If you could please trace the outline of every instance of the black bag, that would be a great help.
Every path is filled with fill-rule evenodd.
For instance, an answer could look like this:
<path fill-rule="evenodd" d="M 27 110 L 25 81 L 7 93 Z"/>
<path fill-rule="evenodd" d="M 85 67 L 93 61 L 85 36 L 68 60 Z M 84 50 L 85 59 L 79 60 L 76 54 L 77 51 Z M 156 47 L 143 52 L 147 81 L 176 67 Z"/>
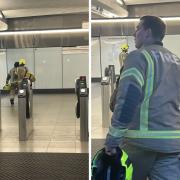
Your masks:
<path fill-rule="evenodd" d="M 123 180 L 127 179 L 129 180 L 132 175 L 133 170 L 131 161 L 130 160 L 128 157 L 128 155 L 118 147 L 116 149 L 117 153 L 111 156 L 106 154 L 105 152 L 105 148 L 102 149 L 97 152 L 93 158 L 91 165 L 91 180 L 107 180 L 105 179 L 112 180 Z M 122 161 L 123 161 L 125 156 L 127 156 L 126 164 L 127 163 L 128 163 L 127 168 L 123 165 Z"/>

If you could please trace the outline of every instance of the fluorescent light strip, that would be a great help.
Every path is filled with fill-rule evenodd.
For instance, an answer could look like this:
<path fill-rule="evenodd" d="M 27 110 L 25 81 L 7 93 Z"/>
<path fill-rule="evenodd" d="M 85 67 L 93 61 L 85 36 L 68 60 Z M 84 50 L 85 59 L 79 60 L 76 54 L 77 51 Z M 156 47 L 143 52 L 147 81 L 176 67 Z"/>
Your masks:
<path fill-rule="evenodd" d="M 121 23 L 125 22 L 123 23 L 130 22 L 139 22 L 139 19 L 141 18 L 126 18 L 128 19 L 125 18 L 123 19 L 105 19 L 91 20 L 91 22 L 95 24 L 104 23 L 116 23 L 123 22 Z M 162 17 L 161 19 L 164 21 L 180 21 L 180 17 Z"/>
<path fill-rule="evenodd" d="M 111 23 L 126 22 L 138 22 L 139 20 L 139 18 L 135 18 L 133 19 L 104 19 L 92 20 L 90 21 L 95 24 L 98 23 L 96 24 L 101 23 Z"/>
<path fill-rule="evenodd" d="M 115 1 L 121 5 L 125 4 L 123 3 L 122 0 L 117 0 Z"/>
<path fill-rule="evenodd" d="M 167 21 L 180 21 L 180 17 L 165 17 L 161 18 L 162 20 Z"/>
<path fill-rule="evenodd" d="M 0 32 L 0 36 L 3 35 L 26 35 L 30 34 L 28 35 L 33 34 L 31 35 L 36 34 L 52 34 L 56 33 L 57 35 L 57 33 L 62 34 L 75 33 L 73 34 L 78 33 L 88 33 L 89 30 L 87 29 L 62 29 L 64 30 L 60 29 L 62 30 L 37 30 L 33 31 L 35 30 L 29 31 L 12 31 Z"/>

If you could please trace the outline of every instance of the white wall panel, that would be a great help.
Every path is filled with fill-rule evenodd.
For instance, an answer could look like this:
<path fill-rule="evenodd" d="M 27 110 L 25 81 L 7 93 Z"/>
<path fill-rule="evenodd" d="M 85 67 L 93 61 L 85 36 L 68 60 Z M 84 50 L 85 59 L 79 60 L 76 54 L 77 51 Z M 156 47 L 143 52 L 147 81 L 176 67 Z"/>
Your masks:
<path fill-rule="evenodd" d="M 100 68 L 101 64 L 100 63 L 100 51 L 99 38 L 92 38 L 91 45 L 91 61 L 90 59 L 91 67 L 91 77 L 101 77 L 101 73 Z"/>
<path fill-rule="evenodd" d="M 38 89 L 53 89 L 62 88 L 62 48 L 58 47 L 54 47 L 52 48 L 39 48 L 35 49 L 35 73 L 36 77 L 35 88 Z"/>
<path fill-rule="evenodd" d="M 136 50 L 134 39 L 134 37 L 132 36 L 128 36 L 127 39 L 127 43 L 128 41 L 129 48 L 128 52 L 130 52 L 134 50 Z"/>
<path fill-rule="evenodd" d="M 180 35 L 169 35 L 165 36 L 165 37 L 163 41 L 164 47 L 168 49 L 172 52 L 179 57 L 180 57 L 180 44 L 179 46 L 180 39 Z"/>
<path fill-rule="evenodd" d="M 6 82 L 7 72 L 6 56 L 6 50 L 1 50 L 0 53 L 0 89 L 2 89 Z"/>
<path fill-rule="evenodd" d="M 110 64 L 114 64 L 116 69 L 116 74 L 118 74 L 119 69 L 118 54 L 121 52 L 120 47 L 123 41 L 121 36 L 117 37 L 117 36 L 113 37 L 101 37 L 101 50 L 100 49 L 96 43 L 97 42 L 92 41 L 92 67 L 91 66 L 92 72 L 92 77 L 98 77 L 98 72 L 100 72 L 100 68 L 93 60 L 94 59 L 98 60 L 100 57 L 99 53 L 101 52 L 101 57 L 103 73 L 104 73 L 104 68 Z M 180 41 L 180 35 L 166 35 L 163 41 L 164 47 L 165 47 L 171 51 L 179 57 L 180 57 L 180 48 L 178 45 Z M 136 49 L 135 46 L 134 38 L 133 36 L 129 36 L 125 38 L 127 38 L 127 42 L 129 46 L 129 51 L 127 52 L 130 52 Z"/>
<path fill-rule="evenodd" d="M 126 37 L 122 37 L 122 36 L 120 37 L 102 37 L 101 40 L 101 55 L 102 71 L 103 74 L 102 74 L 104 77 L 104 71 L 107 66 L 108 68 L 108 65 L 115 65 L 115 73 L 118 74 L 119 74 L 120 70 L 119 59 L 119 55 L 121 51 L 121 45 L 127 43 L 127 41 Z"/>
<path fill-rule="evenodd" d="M 8 72 L 13 66 L 14 68 L 14 62 L 19 61 L 19 59 L 24 58 L 26 61 L 26 65 L 28 68 L 30 72 L 34 73 L 34 55 L 33 48 L 24 48 L 22 49 L 7 49 L 7 58 Z"/>
<path fill-rule="evenodd" d="M 87 83 L 88 83 L 89 73 L 88 66 L 89 68 L 88 61 L 88 53 L 76 53 L 72 54 L 64 54 L 63 57 L 63 88 L 74 88 L 75 86 L 75 79 L 80 76 L 86 76 Z"/>

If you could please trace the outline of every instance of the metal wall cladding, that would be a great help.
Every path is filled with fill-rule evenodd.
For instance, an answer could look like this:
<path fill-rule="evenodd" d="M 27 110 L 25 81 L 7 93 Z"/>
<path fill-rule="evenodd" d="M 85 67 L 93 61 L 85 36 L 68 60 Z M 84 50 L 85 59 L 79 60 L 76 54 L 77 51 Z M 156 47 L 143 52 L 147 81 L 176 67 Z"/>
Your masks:
<path fill-rule="evenodd" d="M 135 31 L 136 27 L 138 23 L 139 22 L 113 22 L 109 23 L 92 23 L 92 28 L 91 33 L 92 31 L 92 37 L 109 36 L 132 36 Z M 180 30 L 179 21 L 170 21 L 166 22 L 166 34 L 171 35 L 175 35 L 179 34 Z"/>
<path fill-rule="evenodd" d="M 7 35 L 5 36 L 0 34 L 0 47 L 1 49 L 6 48 L 29 48 L 36 47 L 34 48 L 55 47 L 64 47 L 79 46 L 88 45 L 89 42 L 88 37 L 89 37 L 88 32 L 79 33 L 75 33 L 75 34 L 70 32 L 65 34 L 61 34 L 57 32 L 58 33 L 36 34 L 31 34 Z M 21 18 L 8 19 L 8 31 L 15 31 L 48 30 L 72 29 L 81 29 L 82 27 L 82 22 L 88 22 L 88 14 L 79 14 L 75 15 L 57 15 L 49 16 Z"/>
<path fill-rule="evenodd" d="M 64 47 L 81 46 L 88 45 L 88 33 L 70 34 L 60 34 L 56 33 L 58 34 L 50 34 L 32 35 L 15 35 L 0 37 L 0 47 L 1 49 L 18 48 L 29 48 L 36 47 L 34 48 L 53 47 Z"/>

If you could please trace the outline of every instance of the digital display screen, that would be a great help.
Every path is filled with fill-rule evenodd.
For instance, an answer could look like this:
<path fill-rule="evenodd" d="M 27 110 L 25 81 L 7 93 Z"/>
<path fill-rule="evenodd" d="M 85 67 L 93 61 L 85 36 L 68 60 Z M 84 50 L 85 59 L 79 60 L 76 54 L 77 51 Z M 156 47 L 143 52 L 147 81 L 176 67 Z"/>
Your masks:
<path fill-rule="evenodd" d="M 84 89 L 80 89 L 81 93 L 85 93 L 87 91 Z"/>
<path fill-rule="evenodd" d="M 24 90 L 20 89 L 22 90 L 19 90 L 20 93 L 24 93 Z"/>
<path fill-rule="evenodd" d="M 103 77 L 103 80 L 106 81 L 107 79 L 107 77 Z"/>

